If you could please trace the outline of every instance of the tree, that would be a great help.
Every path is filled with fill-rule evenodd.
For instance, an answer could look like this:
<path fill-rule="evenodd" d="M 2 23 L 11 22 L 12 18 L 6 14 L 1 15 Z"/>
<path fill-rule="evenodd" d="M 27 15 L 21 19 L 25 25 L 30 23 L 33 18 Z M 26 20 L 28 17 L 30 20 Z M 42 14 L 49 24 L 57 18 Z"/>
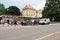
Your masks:
<path fill-rule="evenodd" d="M 2 15 L 6 14 L 6 12 L 5 8 L 3 4 L 0 4 L 0 15 Z"/>
<path fill-rule="evenodd" d="M 9 6 L 11 7 L 7 8 L 7 14 L 10 15 L 16 15 L 17 16 L 22 15 L 19 8 L 15 6 Z"/>
<path fill-rule="evenodd" d="M 46 0 L 46 2 L 43 13 L 42 13 L 44 18 L 45 17 L 46 17 L 51 19 L 51 21 L 53 17 L 55 20 L 56 21 L 60 21 L 60 0 Z"/>

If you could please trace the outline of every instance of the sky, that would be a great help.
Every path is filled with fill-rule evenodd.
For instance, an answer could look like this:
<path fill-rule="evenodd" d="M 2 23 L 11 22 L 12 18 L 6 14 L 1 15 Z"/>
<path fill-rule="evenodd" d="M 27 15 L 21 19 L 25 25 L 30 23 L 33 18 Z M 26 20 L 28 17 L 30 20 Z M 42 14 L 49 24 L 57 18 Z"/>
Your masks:
<path fill-rule="evenodd" d="M 8 8 L 10 6 L 16 6 L 20 9 L 22 10 L 25 6 L 25 5 L 29 5 L 28 4 L 35 8 L 36 10 L 43 9 L 44 5 L 45 7 L 46 0 L 0 0 L 0 3 L 3 4 L 4 4 L 5 8 Z"/>

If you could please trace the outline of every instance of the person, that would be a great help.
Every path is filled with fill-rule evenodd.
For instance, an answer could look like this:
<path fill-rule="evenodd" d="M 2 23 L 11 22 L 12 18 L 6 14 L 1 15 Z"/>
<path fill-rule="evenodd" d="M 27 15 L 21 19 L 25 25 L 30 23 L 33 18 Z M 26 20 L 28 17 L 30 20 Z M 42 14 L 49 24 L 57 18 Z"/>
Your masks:
<path fill-rule="evenodd" d="M 17 25 L 21 24 L 20 23 L 20 21 L 17 21 Z"/>
<path fill-rule="evenodd" d="M 14 24 L 17 25 L 17 21 L 15 20 L 14 19 Z"/>
<path fill-rule="evenodd" d="M 5 23 L 3 19 L 2 18 L 1 23 L 3 25 L 3 27 Z"/>
<path fill-rule="evenodd" d="M 32 25 L 31 19 L 29 22 L 30 25 Z"/>
<path fill-rule="evenodd" d="M 27 19 L 26 24 L 29 25 L 29 20 L 28 21 Z"/>
<path fill-rule="evenodd" d="M 9 25 L 10 20 L 8 18 L 7 22 Z"/>
<path fill-rule="evenodd" d="M 14 18 L 14 24 L 17 25 L 17 18 Z"/>
<path fill-rule="evenodd" d="M 34 25 L 34 21 L 36 20 L 31 20 L 32 24 L 33 25 Z"/>
<path fill-rule="evenodd" d="M 18 26 L 21 22 L 19 18 L 17 18 L 17 24 Z"/>
<path fill-rule="evenodd" d="M 21 25 L 23 25 L 23 21 L 22 20 Z"/>
<path fill-rule="evenodd" d="M 37 23 L 36 19 L 34 22 L 35 26 Z"/>
<path fill-rule="evenodd" d="M 27 25 L 26 21 L 23 21 L 23 25 Z"/>

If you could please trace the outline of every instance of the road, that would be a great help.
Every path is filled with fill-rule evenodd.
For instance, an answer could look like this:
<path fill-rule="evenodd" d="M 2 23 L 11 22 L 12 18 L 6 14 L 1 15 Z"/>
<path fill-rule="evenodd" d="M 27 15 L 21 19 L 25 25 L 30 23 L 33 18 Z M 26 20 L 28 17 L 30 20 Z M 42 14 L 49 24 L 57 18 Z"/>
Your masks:
<path fill-rule="evenodd" d="M 37 39 L 45 36 L 55 32 L 60 31 L 60 22 L 59 24 L 55 24 L 43 25 L 31 26 L 32 27 L 26 26 L 28 27 L 24 26 L 27 28 L 19 27 L 21 28 L 10 29 L 4 30 L 0 30 L 0 40 L 36 40 Z"/>
<path fill-rule="evenodd" d="M 60 40 L 60 31 L 56 32 L 51 34 L 38 39 L 35 40 Z"/>

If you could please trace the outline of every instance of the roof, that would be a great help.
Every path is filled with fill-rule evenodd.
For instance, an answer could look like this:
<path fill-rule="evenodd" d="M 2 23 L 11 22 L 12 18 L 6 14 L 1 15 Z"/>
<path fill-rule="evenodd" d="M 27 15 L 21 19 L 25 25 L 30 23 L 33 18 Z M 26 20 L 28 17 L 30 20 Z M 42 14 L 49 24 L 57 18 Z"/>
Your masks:
<path fill-rule="evenodd" d="M 27 5 L 22 9 L 34 9 L 31 5 Z"/>
<path fill-rule="evenodd" d="M 37 10 L 37 12 L 42 12 L 43 10 L 44 9 L 41 9 Z"/>

